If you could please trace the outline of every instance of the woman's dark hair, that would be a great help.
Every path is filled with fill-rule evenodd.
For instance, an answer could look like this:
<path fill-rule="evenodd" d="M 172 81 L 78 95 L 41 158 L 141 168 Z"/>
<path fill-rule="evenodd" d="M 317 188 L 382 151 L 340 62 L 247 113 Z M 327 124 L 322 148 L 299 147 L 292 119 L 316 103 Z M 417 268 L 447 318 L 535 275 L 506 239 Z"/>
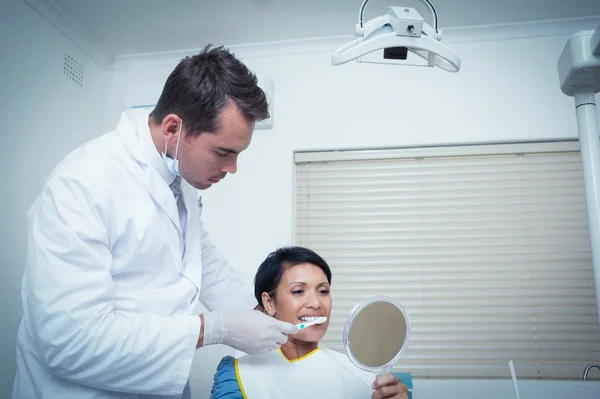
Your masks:
<path fill-rule="evenodd" d="M 246 117 L 254 121 L 259 121 L 269 118 L 268 104 L 265 93 L 258 85 L 256 76 L 239 60 L 227 50 L 222 47 L 212 47 L 208 45 L 199 54 L 184 58 L 175 68 L 169 76 L 164 86 L 160 97 L 152 113 L 154 123 L 160 124 L 166 115 L 173 113 L 181 117 L 189 135 L 194 136 L 204 132 L 216 133 L 218 129 L 218 117 L 221 110 L 231 101 L 235 103 Z"/>
<path fill-rule="evenodd" d="M 283 274 L 287 268 L 306 263 L 312 264 L 320 268 L 325 274 L 330 285 L 331 283 L 331 271 L 327 263 L 323 258 L 313 251 L 304 247 L 294 246 L 280 248 L 269 254 L 259 267 L 255 276 L 254 283 L 254 293 L 259 305 L 262 306 L 262 293 L 267 292 L 272 297 L 274 297 L 275 292 L 281 281 Z"/>

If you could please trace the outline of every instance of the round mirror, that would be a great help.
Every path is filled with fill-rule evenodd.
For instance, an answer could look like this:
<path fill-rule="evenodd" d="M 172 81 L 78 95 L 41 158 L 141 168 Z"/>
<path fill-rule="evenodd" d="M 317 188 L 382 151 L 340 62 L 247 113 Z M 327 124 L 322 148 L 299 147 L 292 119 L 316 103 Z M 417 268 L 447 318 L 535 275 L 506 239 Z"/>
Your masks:
<path fill-rule="evenodd" d="M 389 373 L 391 369 L 398 361 L 408 346 L 411 330 L 409 317 L 402 305 L 394 299 L 386 296 L 376 296 L 367 299 L 356 305 L 347 318 L 343 333 L 343 343 L 345 351 L 350 360 L 358 367 L 364 370 L 379 374 Z"/>

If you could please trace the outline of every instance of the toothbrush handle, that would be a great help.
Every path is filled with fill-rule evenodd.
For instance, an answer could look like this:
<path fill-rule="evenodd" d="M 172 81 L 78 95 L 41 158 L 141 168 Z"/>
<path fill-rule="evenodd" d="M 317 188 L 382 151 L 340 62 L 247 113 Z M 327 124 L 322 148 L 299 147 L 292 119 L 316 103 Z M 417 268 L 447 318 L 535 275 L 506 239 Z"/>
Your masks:
<path fill-rule="evenodd" d="M 313 322 L 308 322 L 306 323 L 302 323 L 297 325 L 300 331 L 301 330 L 305 328 L 309 327 L 317 323 Z"/>

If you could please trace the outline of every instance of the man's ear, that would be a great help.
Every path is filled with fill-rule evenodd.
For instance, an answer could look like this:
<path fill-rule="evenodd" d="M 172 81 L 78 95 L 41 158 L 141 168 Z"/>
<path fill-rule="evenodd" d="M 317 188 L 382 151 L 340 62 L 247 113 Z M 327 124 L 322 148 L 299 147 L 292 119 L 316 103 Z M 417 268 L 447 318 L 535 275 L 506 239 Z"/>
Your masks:
<path fill-rule="evenodd" d="M 163 120 L 161 126 L 164 140 L 172 144 L 176 143 L 178 136 L 179 129 L 182 122 L 181 118 L 174 114 L 167 114 Z"/>
<path fill-rule="evenodd" d="M 275 313 L 274 302 L 273 300 L 268 293 L 264 292 L 263 292 L 261 296 L 264 310 L 265 309 L 266 313 L 270 315 L 270 316 L 274 316 Z"/>

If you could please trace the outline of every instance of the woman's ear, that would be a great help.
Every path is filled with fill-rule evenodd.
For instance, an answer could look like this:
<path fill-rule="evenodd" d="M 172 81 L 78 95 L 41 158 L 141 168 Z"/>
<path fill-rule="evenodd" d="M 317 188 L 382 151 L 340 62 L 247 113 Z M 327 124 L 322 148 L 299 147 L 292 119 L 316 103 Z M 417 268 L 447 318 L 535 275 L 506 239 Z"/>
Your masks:
<path fill-rule="evenodd" d="M 274 306 L 274 302 L 273 300 L 268 293 L 264 292 L 263 292 L 261 296 L 263 307 L 265 309 L 266 313 L 270 315 L 270 316 L 274 316 L 275 312 Z"/>

